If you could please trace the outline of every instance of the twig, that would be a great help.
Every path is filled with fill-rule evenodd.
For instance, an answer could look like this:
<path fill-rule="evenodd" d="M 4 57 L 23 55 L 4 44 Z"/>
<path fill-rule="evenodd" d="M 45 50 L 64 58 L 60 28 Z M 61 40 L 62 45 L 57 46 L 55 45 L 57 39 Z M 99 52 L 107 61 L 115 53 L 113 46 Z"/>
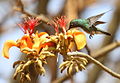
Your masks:
<path fill-rule="evenodd" d="M 42 14 L 38 15 L 33 13 L 29 13 L 24 10 L 23 10 L 20 8 L 15 6 L 14 9 L 14 10 L 22 13 L 26 15 L 27 16 L 32 17 L 36 17 L 42 19 L 42 21 L 46 23 L 49 22 L 49 19 L 45 16 Z"/>
<path fill-rule="evenodd" d="M 31 17 L 35 17 L 39 18 L 44 22 L 46 23 L 49 22 L 49 19 L 45 16 L 42 14 L 36 15 L 38 14 L 32 13 L 28 13 L 30 12 L 25 11 L 24 6 L 21 0 L 17 0 L 16 4 L 17 5 L 13 7 L 14 10 L 22 13 L 22 14 L 26 14 L 24 15 Z"/>
<path fill-rule="evenodd" d="M 89 60 L 98 66 L 111 75 L 119 79 L 120 79 L 120 74 L 118 74 L 114 72 L 110 69 L 108 68 L 98 61 L 90 56 L 90 55 L 80 52 L 69 52 L 68 55 L 72 56 L 72 55 L 76 56 L 75 55 L 89 59 Z"/>

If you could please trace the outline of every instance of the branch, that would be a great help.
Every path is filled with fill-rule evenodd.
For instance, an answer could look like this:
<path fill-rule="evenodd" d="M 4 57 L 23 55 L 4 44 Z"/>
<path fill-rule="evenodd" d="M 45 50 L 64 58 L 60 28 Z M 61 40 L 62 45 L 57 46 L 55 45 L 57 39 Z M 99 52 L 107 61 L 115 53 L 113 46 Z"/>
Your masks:
<path fill-rule="evenodd" d="M 76 55 L 82 57 L 86 58 L 95 64 L 108 73 L 114 77 L 118 78 L 119 80 L 120 78 L 120 74 L 115 73 L 115 72 L 108 68 L 98 61 L 90 56 L 90 55 L 80 52 L 69 52 L 68 55 L 70 56 L 74 55 L 75 57 Z"/>
<path fill-rule="evenodd" d="M 41 14 L 38 15 L 34 13 L 30 13 L 26 11 L 25 12 L 24 6 L 21 0 L 17 0 L 16 3 L 16 4 L 13 8 L 14 10 L 20 12 L 26 16 L 32 17 L 36 17 L 41 19 L 43 22 L 48 23 L 49 20 L 45 15 Z"/>

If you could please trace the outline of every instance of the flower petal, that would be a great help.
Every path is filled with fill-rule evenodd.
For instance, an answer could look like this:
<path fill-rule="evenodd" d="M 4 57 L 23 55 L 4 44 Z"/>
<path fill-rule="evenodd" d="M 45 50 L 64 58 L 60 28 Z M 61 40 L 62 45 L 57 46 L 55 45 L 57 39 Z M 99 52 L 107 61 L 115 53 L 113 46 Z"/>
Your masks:
<path fill-rule="evenodd" d="M 86 37 L 84 33 L 82 32 L 74 32 L 73 34 L 76 45 L 78 50 L 79 50 L 85 47 L 86 43 Z"/>
<path fill-rule="evenodd" d="M 77 49 L 76 43 L 74 42 L 70 42 L 69 46 L 68 49 L 69 47 L 68 51 L 76 51 Z"/>
<path fill-rule="evenodd" d="M 40 32 L 38 35 L 38 37 L 47 36 L 49 35 L 45 32 Z"/>
<path fill-rule="evenodd" d="M 25 47 L 27 45 L 28 48 L 32 48 L 33 43 L 32 40 L 29 35 L 24 35 L 20 41 L 23 42 L 23 46 L 21 47 Z"/>
<path fill-rule="evenodd" d="M 32 47 L 32 49 L 36 50 L 38 54 L 41 49 L 41 46 L 48 38 L 45 37 L 50 36 L 45 32 L 40 32 L 42 33 L 38 34 L 39 35 L 34 38 L 34 43 Z"/>
<path fill-rule="evenodd" d="M 12 40 L 7 40 L 4 44 L 3 51 L 2 52 L 2 56 L 6 57 L 5 58 L 9 59 L 9 55 L 8 52 L 9 54 L 9 50 L 12 46 L 16 46 L 18 44 L 14 41 Z"/>
<path fill-rule="evenodd" d="M 47 46 L 49 47 L 53 47 L 57 45 L 56 44 L 52 42 L 47 42 L 45 43 L 41 45 L 40 44 L 40 48 L 43 48 Z"/>

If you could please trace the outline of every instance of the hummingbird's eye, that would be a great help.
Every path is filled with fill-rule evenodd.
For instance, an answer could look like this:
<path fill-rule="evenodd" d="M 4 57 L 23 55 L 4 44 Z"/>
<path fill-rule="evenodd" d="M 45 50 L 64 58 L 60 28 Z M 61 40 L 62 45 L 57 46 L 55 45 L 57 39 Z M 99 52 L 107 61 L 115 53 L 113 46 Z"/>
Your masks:
<path fill-rule="evenodd" d="M 71 26 L 73 26 L 73 23 L 70 23 Z"/>

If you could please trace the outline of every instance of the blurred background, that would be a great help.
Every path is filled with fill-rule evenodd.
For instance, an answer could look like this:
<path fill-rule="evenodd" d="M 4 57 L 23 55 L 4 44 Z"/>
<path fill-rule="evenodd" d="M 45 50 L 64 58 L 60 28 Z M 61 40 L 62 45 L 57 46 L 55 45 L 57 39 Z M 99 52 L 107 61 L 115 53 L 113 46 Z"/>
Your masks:
<path fill-rule="evenodd" d="M 17 24 L 21 22 L 24 15 L 22 11 L 18 10 L 16 11 L 15 7 L 22 8 L 23 5 L 25 11 L 30 13 L 39 14 L 37 15 L 42 14 L 50 18 L 57 17 L 55 16 L 66 15 L 69 20 L 77 18 L 86 18 L 108 11 L 100 20 L 103 21 L 107 22 L 106 24 L 97 26 L 101 29 L 111 33 L 113 35 L 110 37 L 103 35 L 96 35 L 91 39 L 89 39 L 89 35 L 87 34 L 86 33 L 87 39 L 87 43 L 90 50 L 93 53 L 106 46 L 115 41 L 120 41 L 120 0 L 20 0 L 0 0 L 0 55 L 2 55 L 2 51 L 3 45 L 6 40 L 15 40 L 15 41 L 23 36 L 24 34 L 20 29 Z M 64 81 L 63 83 L 107 83 L 105 82 L 112 83 L 120 83 L 120 80 L 119 80 L 115 78 L 103 71 L 93 64 L 89 64 L 91 65 L 87 66 L 86 70 L 81 71 L 76 74 L 70 79 Z M 18 60 L 19 60 L 25 57 L 20 55 L 23 55 L 21 54 L 19 49 L 15 47 L 14 47 L 9 50 L 10 58 L 11 59 L 5 59 L 4 57 L 0 56 L 0 83 L 18 83 L 17 79 L 15 82 L 12 78 L 12 74 L 13 75 L 15 69 L 12 68 L 13 63 Z M 56 62 L 56 59 L 50 59 L 48 65 L 50 66 L 45 66 L 47 73 L 43 76 L 39 76 L 38 83 L 50 83 L 57 78 L 60 78 L 66 74 L 65 70 L 61 75 L 59 68 L 58 70 L 58 66 L 62 61 L 62 57 L 59 57 L 58 62 L 58 64 L 52 64 Z M 104 57 L 102 57 L 102 63 L 108 67 L 116 72 L 120 73 L 120 47 L 117 48 L 104 55 L 108 55 Z M 40 31 L 45 31 L 51 34 L 52 34 L 52 32 L 49 27 L 42 23 L 43 24 L 36 28 Z M 83 51 L 85 51 L 84 48 Z M 22 6 L 21 4 L 22 1 Z"/>

